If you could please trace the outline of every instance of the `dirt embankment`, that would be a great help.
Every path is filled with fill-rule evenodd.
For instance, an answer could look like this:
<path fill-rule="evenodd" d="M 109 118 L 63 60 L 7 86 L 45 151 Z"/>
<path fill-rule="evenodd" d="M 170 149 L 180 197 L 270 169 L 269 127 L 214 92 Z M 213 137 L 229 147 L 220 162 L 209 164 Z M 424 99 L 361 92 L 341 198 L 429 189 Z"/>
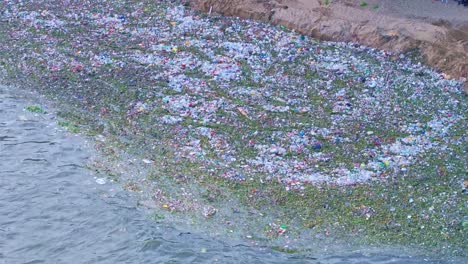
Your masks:
<path fill-rule="evenodd" d="M 408 9 L 403 12 L 394 8 L 397 3 L 393 2 L 393 8 L 383 0 L 373 0 L 366 2 L 367 6 L 361 6 L 362 1 L 348 0 L 335 1 L 315 0 L 186 0 L 196 8 L 206 12 L 218 12 L 224 15 L 255 19 L 285 26 L 301 33 L 310 35 L 322 40 L 345 41 L 352 41 L 376 48 L 400 52 L 418 50 L 429 65 L 454 77 L 468 77 L 468 24 L 458 20 L 449 21 L 440 18 L 440 12 L 436 9 L 445 7 L 433 1 L 421 1 L 422 6 L 433 9 L 433 16 L 425 14 L 418 16 L 418 5 L 414 6 L 414 14 L 408 14 Z M 451 6 L 452 10 L 460 12 L 451 16 L 459 18 L 459 14 L 466 12 L 462 7 Z M 468 90 L 468 82 L 465 82 L 465 90 Z M 459 24 L 456 26 L 451 25 L 455 21 Z"/>

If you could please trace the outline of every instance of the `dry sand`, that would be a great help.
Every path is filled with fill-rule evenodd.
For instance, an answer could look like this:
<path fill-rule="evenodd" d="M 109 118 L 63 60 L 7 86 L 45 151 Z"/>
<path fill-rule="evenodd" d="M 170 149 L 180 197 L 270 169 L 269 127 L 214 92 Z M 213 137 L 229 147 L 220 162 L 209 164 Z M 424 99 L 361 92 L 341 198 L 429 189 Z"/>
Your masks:
<path fill-rule="evenodd" d="M 409 18 L 421 20 L 431 23 L 435 23 L 440 22 L 441 19 L 449 22 L 456 26 L 468 25 L 468 8 L 464 8 L 456 3 L 458 2 L 454 0 L 449 0 L 447 4 L 442 3 L 441 1 L 431 0 L 377 0 L 379 1 L 371 0 L 367 2 L 372 8 L 376 5 L 379 5 L 378 12 L 402 18 Z"/>
<path fill-rule="evenodd" d="M 363 1 L 355 0 L 208 0 L 187 0 L 196 8 L 206 11 L 211 10 L 225 15 L 256 19 L 282 25 L 302 33 L 310 35 L 323 40 L 344 41 L 351 41 L 377 48 L 399 52 L 405 52 L 413 50 L 419 50 L 425 61 L 430 65 L 439 70 L 455 77 L 468 78 L 468 8 L 460 6 L 453 0 L 446 4 L 432 0 L 366 0 L 367 6 L 360 6 Z M 468 81 L 464 85 L 468 91 Z"/>

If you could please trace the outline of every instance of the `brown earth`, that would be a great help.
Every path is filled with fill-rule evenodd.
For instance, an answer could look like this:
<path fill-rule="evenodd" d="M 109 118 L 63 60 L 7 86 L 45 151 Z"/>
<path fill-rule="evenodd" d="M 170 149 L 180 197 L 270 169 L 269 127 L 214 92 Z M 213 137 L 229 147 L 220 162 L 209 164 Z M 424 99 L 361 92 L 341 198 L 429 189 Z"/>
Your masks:
<path fill-rule="evenodd" d="M 224 15 L 255 19 L 285 26 L 298 32 L 324 40 L 355 42 L 376 48 L 398 52 L 419 51 L 426 63 L 450 76 L 467 79 L 468 75 L 468 8 L 456 5 L 455 1 L 445 4 L 431 0 L 414 0 L 410 1 L 388 0 L 368 0 L 366 6 L 361 6 L 362 1 L 352 0 L 205 0 L 186 0 L 194 7 L 206 12 L 217 12 Z M 465 82 L 465 91 L 468 91 L 468 82 Z"/>

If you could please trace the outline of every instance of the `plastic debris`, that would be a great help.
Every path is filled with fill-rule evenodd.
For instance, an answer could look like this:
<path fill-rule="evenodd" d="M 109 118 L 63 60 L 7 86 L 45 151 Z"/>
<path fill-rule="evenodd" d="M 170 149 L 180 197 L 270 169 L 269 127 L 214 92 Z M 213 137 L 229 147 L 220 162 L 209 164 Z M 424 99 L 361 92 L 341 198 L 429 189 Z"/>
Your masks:
<path fill-rule="evenodd" d="M 38 78 L 46 92 L 52 92 L 70 104 L 121 123 L 124 127 L 105 127 L 124 136 L 147 134 L 148 147 L 163 145 L 172 153 L 174 162 L 195 162 L 219 176 L 243 182 L 251 178 L 280 181 L 288 189 L 301 189 L 306 184 L 348 185 L 388 179 L 409 172 L 422 156 L 444 150 L 448 144 L 463 144 L 463 138 L 449 138 L 453 126 L 465 122 L 466 102 L 462 97 L 463 89 L 460 82 L 401 56 L 352 43 L 318 42 L 310 38 L 263 23 L 240 19 L 204 17 L 174 2 L 157 3 L 148 12 L 138 4 L 130 9 L 121 8 L 112 1 L 100 1 L 98 8 L 87 1 L 75 1 L 66 9 L 57 9 L 44 2 L 44 8 L 38 9 L 35 1 L 5 1 L 1 18 L 10 22 L 11 28 L 0 45 L 5 65 L 17 65 L 21 75 Z"/>
<path fill-rule="evenodd" d="M 95 180 L 97 184 L 103 185 L 107 183 L 107 180 L 104 178 L 98 178 Z"/>

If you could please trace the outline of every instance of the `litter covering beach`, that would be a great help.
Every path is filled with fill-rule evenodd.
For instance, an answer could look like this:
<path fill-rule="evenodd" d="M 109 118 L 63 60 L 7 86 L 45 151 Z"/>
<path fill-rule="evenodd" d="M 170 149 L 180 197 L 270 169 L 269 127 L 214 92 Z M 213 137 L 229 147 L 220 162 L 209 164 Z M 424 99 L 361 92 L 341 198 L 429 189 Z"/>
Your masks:
<path fill-rule="evenodd" d="M 61 123 L 73 132 L 82 131 L 94 136 L 104 150 L 110 141 L 142 158 L 141 165 L 157 168 L 150 178 L 169 177 L 179 184 L 199 184 L 211 192 L 204 201 L 211 206 L 191 206 L 150 189 L 151 204 L 171 212 L 200 209 L 204 217 L 213 221 L 223 214 L 215 203 L 225 190 L 239 199 L 241 204 L 254 208 L 263 215 L 272 210 L 285 212 L 257 232 L 269 238 L 300 236 L 301 230 L 310 229 L 317 234 L 364 237 L 367 243 L 389 243 L 408 244 L 452 255 L 466 256 L 467 213 L 466 121 L 467 99 L 461 83 L 416 61 L 413 57 L 370 48 L 354 43 L 321 42 L 286 29 L 259 22 L 198 13 L 175 1 L 1 1 L 0 62 L 8 81 L 27 84 L 59 102 L 68 121 Z M 142 189 L 139 180 L 132 179 L 129 191 Z"/>

